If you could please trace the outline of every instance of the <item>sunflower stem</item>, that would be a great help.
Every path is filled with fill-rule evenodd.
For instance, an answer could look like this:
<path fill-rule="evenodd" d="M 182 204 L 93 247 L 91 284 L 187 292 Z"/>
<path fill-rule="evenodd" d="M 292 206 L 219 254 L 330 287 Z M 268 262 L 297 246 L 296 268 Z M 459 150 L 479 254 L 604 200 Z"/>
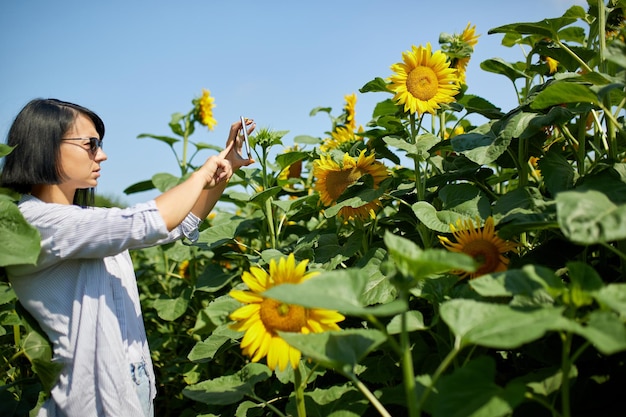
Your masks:
<path fill-rule="evenodd" d="M 407 324 L 407 313 L 403 311 L 401 318 L 401 336 L 400 341 L 402 356 L 402 367 L 405 393 L 407 400 L 407 405 L 410 417 L 417 417 L 421 414 L 417 402 L 417 397 L 415 392 L 416 386 L 414 368 L 412 357 L 412 352 L 408 335 Z M 408 302 L 408 293 L 405 296 Z"/>
<path fill-rule="evenodd" d="M 306 409 L 304 397 L 304 388 L 306 384 L 302 381 L 302 376 L 299 365 L 294 370 L 294 382 L 296 403 L 297 415 L 299 417 L 306 417 Z"/>
<path fill-rule="evenodd" d="M 370 402 L 374 406 L 381 416 L 386 417 L 392 417 L 375 395 L 354 375 L 355 374 L 351 372 L 346 375 L 351 381 L 364 395 Z"/>

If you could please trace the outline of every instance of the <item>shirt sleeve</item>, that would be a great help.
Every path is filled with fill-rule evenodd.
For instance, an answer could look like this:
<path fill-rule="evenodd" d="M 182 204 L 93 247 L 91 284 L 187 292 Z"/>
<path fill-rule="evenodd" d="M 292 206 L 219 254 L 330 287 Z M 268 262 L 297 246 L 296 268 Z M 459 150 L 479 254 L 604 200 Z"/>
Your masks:
<path fill-rule="evenodd" d="M 198 227 L 201 219 L 190 213 L 180 224 L 169 233 L 154 200 L 127 208 L 83 208 L 71 205 L 50 204 L 31 200 L 19 205 L 24 217 L 39 230 L 41 235 L 42 257 L 63 258 L 99 258 L 115 255 L 129 249 L 136 249 L 170 242 L 185 237 L 194 242 L 199 236 Z M 45 262 L 45 259 L 39 259 L 38 263 Z"/>

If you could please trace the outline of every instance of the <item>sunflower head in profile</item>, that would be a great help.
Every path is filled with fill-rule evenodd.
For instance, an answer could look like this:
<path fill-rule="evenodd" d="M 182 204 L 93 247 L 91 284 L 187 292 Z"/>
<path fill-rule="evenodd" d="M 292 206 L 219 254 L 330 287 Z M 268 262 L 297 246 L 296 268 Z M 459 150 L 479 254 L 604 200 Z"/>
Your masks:
<path fill-rule="evenodd" d="M 252 267 L 249 272 L 244 272 L 242 278 L 250 291 L 231 290 L 230 295 L 245 305 L 230 313 L 230 319 L 234 321 L 233 329 L 245 332 L 241 342 L 242 351 L 255 363 L 266 356 L 268 368 L 283 370 L 289 365 L 295 369 L 301 358 L 301 352 L 291 346 L 279 335 L 278 331 L 308 334 L 340 329 L 337 323 L 344 320 L 344 316 L 335 311 L 323 309 L 309 308 L 285 303 L 260 295 L 271 287 L 286 283 L 299 284 L 318 274 L 313 272 L 306 273 L 307 260 L 296 263 L 294 255 L 290 254 L 276 262 L 273 258 L 269 265 L 269 273 L 258 267 Z"/>
<path fill-rule="evenodd" d="M 378 188 L 381 182 L 389 176 L 386 166 L 376 160 L 374 154 L 366 155 L 365 151 L 361 151 L 357 159 L 347 153 L 343 155 L 343 160 L 339 163 L 329 154 L 324 154 L 314 162 L 313 174 L 316 179 L 315 190 L 319 193 L 322 203 L 328 207 L 334 205 L 347 188 L 357 182 L 363 175 L 371 175 L 374 188 Z M 380 200 L 376 199 L 358 207 L 343 206 L 338 214 L 345 219 L 357 218 L 363 220 L 374 218 L 377 210 L 381 205 Z"/>
<path fill-rule="evenodd" d="M 507 269 L 510 260 L 504 256 L 505 252 L 518 252 L 518 246 L 515 242 L 503 240 L 496 235 L 495 228 L 493 219 L 490 215 L 486 220 L 484 226 L 480 228 L 480 220 L 477 227 L 472 220 L 464 220 L 459 219 L 456 226 L 450 225 L 451 230 L 456 242 L 452 242 L 448 237 L 442 236 L 438 236 L 440 243 L 448 250 L 452 252 L 464 253 L 471 256 L 478 264 L 476 272 L 470 273 L 463 271 L 455 271 L 463 278 L 473 278 L 490 273 L 504 271 Z"/>
<path fill-rule="evenodd" d="M 203 89 L 202 96 L 192 101 L 195 107 L 195 116 L 198 121 L 203 125 L 207 126 L 209 130 L 213 130 L 217 123 L 217 122 L 213 117 L 214 99 L 211 95 L 209 89 Z"/>
<path fill-rule="evenodd" d="M 343 151 L 344 152 L 349 152 L 353 145 L 359 142 L 363 142 L 363 137 L 357 134 L 352 130 L 345 126 L 338 126 L 335 130 L 330 133 L 330 137 L 325 140 L 320 147 L 320 152 L 329 152 L 334 149 Z M 360 125 L 358 132 L 359 133 L 363 132 L 363 127 Z"/>
<path fill-rule="evenodd" d="M 425 113 L 435 114 L 441 104 L 454 102 L 460 87 L 456 69 L 451 68 L 446 56 L 441 50 L 432 53 L 430 42 L 424 47 L 413 46 L 411 51 L 402 52 L 403 62 L 397 63 L 390 67 L 395 74 L 389 77 L 390 84 L 389 88 L 394 92 L 394 101 L 404 106 L 404 111 L 421 115 Z"/>
<path fill-rule="evenodd" d="M 355 112 L 357 99 L 356 94 L 353 93 L 344 97 L 346 103 L 344 109 L 346 120 L 346 127 L 351 130 L 354 131 L 356 128 Z"/>

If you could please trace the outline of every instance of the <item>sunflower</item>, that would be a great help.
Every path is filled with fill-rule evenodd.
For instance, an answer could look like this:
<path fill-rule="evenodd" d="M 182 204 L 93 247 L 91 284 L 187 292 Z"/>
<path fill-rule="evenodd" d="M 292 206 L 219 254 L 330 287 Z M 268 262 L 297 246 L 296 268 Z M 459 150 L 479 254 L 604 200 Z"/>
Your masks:
<path fill-rule="evenodd" d="M 363 141 L 363 138 L 347 127 L 343 126 L 338 126 L 335 130 L 331 132 L 331 137 L 326 139 L 320 147 L 320 152 L 329 152 L 330 150 L 337 149 L 347 152 L 356 142 Z M 360 125 L 358 132 L 359 133 L 363 132 L 363 127 Z"/>
<path fill-rule="evenodd" d="M 355 110 L 357 98 L 355 93 L 344 96 L 346 103 L 344 107 L 344 111 L 346 115 L 346 127 L 353 131 L 356 129 Z"/>
<path fill-rule="evenodd" d="M 476 26 L 471 26 L 470 27 L 471 23 L 468 23 L 466 27 L 460 36 L 461 40 L 467 43 L 469 46 L 474 47 L 478 42 L 478 38 L 480 35 L 475 35 Z"/>
<path fill-rule="evenodd" d="M 364 175 L 368 174 L 372 176 L 374 189 L 378 187 L 381 182 L 389 176 L 385 165 L 375 160 L 375 154 L 366 156 L 365 151 L 361 151 L 360 156 L 356 159 L 345 153 L 341 164 L 337 163 L 330 155 L 324 154 L 314 162 L 314 175 L 317 180 L 314 188 L 320 195 L 322 202 L 327 206 L 334 205 L 347 188 L 356 182 Z M 358 218 L 364 220 L 375 217 L 375 212 L 381 205 L 380 200 L 376 199 L 356 208 L 348 206 L 341 208 L 339 215 L 346 219 Z"/>
<path fill-rule="evenodd" d="M 390 88 L 395 94 L 394 101 L 404 105 L 404 111 L 417 112 L 419 116 L 424 113 L 435 114 L 436 110 L 440 108 L 440 104 L 453 102 L 460 87 L 456 69 L 451 68 L 445 54 L 439 50 L 432 54 L 430 42 L 424 47 L 412 47 L 412 51 L 403 52 L 403 62 L 394 64 L 390 68 L 396 73 L 389 78 Z"/>
<path fill-rule="evenodd" d="M 244 272 L 242 278 L 251 291 L 231 290 L 230 295 L 245 305 L 230 314 L 230 318 L 235 321 L 231 328 L 245 333 L 241 342 L 243 353 L 251 358 L 254 363 L 267 356 L 267 366 L 273 370 L 277 367 L 282 371 L 290 364 L 295 370 L 301 358 L 301 352 L 287 344 L 287 342 L 279 336 L 278 331 L 301 333 L 306 334 L 323 332 L 329 330 L 339 330 L 337 323 L 344 320 L 344 316 L 335 311 L 291 305 L 260 295 L 271 287 L 286 283 L 299 284 L 318 274 L 314 272 L 306 273 L 308 259 L 296 264 L 294 255 L 292 254 L 276 263 L 272 258 L 269 267 L 269 273 L 258 267 L 252 267 L 249 272 Z"/>
<path fill-rule="evenodd" d="M 203 91 L 202 96 L 194 102 L 195 108 L 196 106 L 197 117 L 201 124 L 207 126 L 209 130 L 213 130 L 217 123 L 217 121 L 213 118 L 214 98 L 210 96 L 210 91 L 204 88 Z"/>
<path fill-rule="evenodd" d="M 463 278 L 469 277 L 473 278 L 490 273 L 503 271 L 507 269 L 509 261 L 503 254 L 510 251 L 517 252 L 518 248 L 517 244 L 513 242 L 503 240 L 496 235 L 493 218 L 490 215 L 485 222 L 484 227 L 476 226 L 472 220 L 468 220 L 464 221 L 459 219 L 456 227 L 451 224 L 450 228 L 456 240 L 456 243 L 451 242 L 447 237 L 442 236 L 438 236 L 440 243 L 447 249 L 452 252 L 464 253 L 473 257 L 480 264 L 476 272 L 470 273 L 463 271 L 455 271 Z"/>

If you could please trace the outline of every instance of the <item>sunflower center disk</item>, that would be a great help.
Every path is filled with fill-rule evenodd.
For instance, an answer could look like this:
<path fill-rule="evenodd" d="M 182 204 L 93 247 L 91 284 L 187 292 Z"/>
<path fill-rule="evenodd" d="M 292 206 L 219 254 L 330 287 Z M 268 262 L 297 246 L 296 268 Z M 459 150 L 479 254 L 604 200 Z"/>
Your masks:
<path fill-rule="evenodd" d="M 488 240 L 478 239 L 467 243 L 463 248 L 463 252 L 473 257 L 480 265 L 477 273 L 481 275 L 484 274 L 496 271 L 500 262 L 500 252 L 497 246 Z"/>
<path fill-rule="evenodd" d="M 359 178 L 360 174 L 353 170 L 346 170 L 342 171 L 338 171 L 328 174 L 326 181 L 327 191 L 332 200 L 335 201 L 340 197 L 343 192 Z"/>
<path fill-rule="evenodd" d="M 406 84 L 408 92 L 419 100 L 427 101 L 435 97 L 439 86 L 438 79 L 436 74 L 430 67 L 419 66 L 414 69 L 408 74 Z"/>
<path fill-rule="evenodd" d="M 301 306 L 288 304 L 272 299 L 266 299 L 261 303 L 260 314 L 260 319 L 268 330 L 272 331 L 301 332 L 302 328 L 306 326 L 307 320 L 307 310 Z"/>

